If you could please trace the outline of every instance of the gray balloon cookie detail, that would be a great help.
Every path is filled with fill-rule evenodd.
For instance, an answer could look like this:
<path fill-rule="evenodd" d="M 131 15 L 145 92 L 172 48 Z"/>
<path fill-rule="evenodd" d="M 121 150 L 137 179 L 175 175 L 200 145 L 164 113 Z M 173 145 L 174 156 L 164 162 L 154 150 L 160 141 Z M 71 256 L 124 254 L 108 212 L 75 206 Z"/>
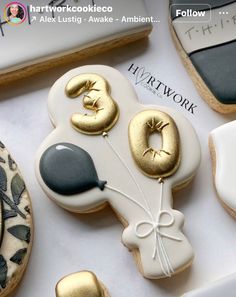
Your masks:
<path fill-rule="evenodd" d="M 67 143 L 58 143 L 48 148 L 44 153 L 40 161 L 40 171 L 42 178 L 47 186 L 52 190 L 57 193 L 64 195 L 71 195 L 81 193 L 87 191 L 96 187 L 100 188 L 100 190 L 104 190 L 106 182 L 99 180 L 94 163 L 90 155 L 86 151 L 79 147 L 75 145 Z"/>

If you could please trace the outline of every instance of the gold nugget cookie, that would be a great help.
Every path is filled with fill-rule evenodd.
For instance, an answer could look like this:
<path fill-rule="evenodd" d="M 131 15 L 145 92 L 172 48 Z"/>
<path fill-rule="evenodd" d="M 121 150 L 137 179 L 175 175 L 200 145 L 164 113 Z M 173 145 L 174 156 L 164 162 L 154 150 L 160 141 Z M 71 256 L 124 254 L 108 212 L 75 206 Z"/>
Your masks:
<path fill-rule="evenodd" d="M 56 287 L 56 297 L 109 297 L 108 291 L 107 290 L 103 284 L 98 280 L 95 274 L 89 271 L 83 271 L 69 275 L 65 277 L 61 280 L 58 283 Z"/>

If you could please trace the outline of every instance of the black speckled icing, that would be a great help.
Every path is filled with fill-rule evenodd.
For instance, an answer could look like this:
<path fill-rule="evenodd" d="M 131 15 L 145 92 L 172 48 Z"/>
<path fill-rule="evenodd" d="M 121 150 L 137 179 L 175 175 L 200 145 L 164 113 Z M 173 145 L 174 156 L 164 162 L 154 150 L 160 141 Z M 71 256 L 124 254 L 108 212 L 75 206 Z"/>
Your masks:
<path fill-rule="evenodd" d="M 171 10 L 171 16 L 172 20 L 176 18 L 176 10 L 178 9 L 185 10 L 193 8 L 192 4 L 196 5 L 194 8 L 194 10 L 207 10 L 206 7 L 206 5 L 210 5 L 211 8 L 218 8 L 226 5 L 235 2 L 235 0 L 170 0 Z"/>
<path fill-rule="evenodd" d="M 221 45 L 201 51 L 196 52 L 190 55 L 191 60 L 196 69 L 212 92 L 219 101 L 224 104 L 236 104 L 236 41 L 227 44 Z"/>
<path fill-rule="evenodd" d="M 41 158 L 40 163 L 40 171 L 42 178 L 47 186 L 52 190 L 57 193 L 64 195 L 71 195 L 81 193 L 87 191 L 96 187 L 100 188 L 100 190 L 104 190 L 106 182 L 99 180 L 93 161 L 91 157 L 86 151 L 79 147 L 75 145 L 67 143 L 58 143 L 48 148 L 44 153 Z"/>

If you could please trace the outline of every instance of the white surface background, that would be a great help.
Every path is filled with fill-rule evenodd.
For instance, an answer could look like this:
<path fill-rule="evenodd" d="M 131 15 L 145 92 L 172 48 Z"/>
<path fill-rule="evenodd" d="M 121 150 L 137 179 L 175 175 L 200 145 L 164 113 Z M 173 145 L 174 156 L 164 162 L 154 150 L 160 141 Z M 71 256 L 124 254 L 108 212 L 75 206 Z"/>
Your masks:
<path fill-rule="evenodd" d="M 208 135 L 212 129 L 234 118 L 233 116 L 223 116 L 212 111 L 197 93 L 181 62 L 173 44 L 168 27 L 168 0 L 146 0 L 150 12 L 157 14 L 161 22 L 155 25 L 149 42 L 141 41 L 123 48 L 65 67 L 55 69 L 36 77 L 13 84 L 11 88 L 0 88 L 0 137 L 7 147 L 19 165 L 25 179 L 32 198 L 35 223 L 35 234 L 34 247 L 28 269 L 15 297 L 50 297 L 55 296 L 54 289 L 56 282 L 64 275 L 84 269 L 93 270 L 106 285 L 112 297 L 134 297 L 153 296 L 169 297 L 180 296 L 185 292 L 218 278 L 236 271 L 236 238 L 235 234 L 236 222 L 226 213 L 217 200 L 212 183 L 211 163 L 208 147 Z M 197 104 L 198 108 L 195 117 L 171 101 L 160 99 L 140 86 L 135 87 L 142 102 L 170 106 L 184 113 L 194 125 L 200 138 L 202 149 L 202 164 L 195 180 L 190 188 L 179 193 L 175 197 L 175 207 L 184 213 L 186 220 L 184 230 L 194 249 L 196 256 L 192 267 L 179 275 L 170 279 L 155 281 L 146 280 L 139 273 L 132 256 L 120 241 L 122 227 L 111 210 L 107 209 L 96 214 L 76 216 L 61 209 L 47 198 L 37 183 L 34 173 L 34 157 L 37 149 L 43 140 L 52 130 L 47 111 L 47 97 L 49 89 L 55 80 L 68 70 L 82 64 L 106 64 L 115 67 L 134 83 L 134 77 L 127 71 L 131 63 L 143 66 L 154 75 Z"/>

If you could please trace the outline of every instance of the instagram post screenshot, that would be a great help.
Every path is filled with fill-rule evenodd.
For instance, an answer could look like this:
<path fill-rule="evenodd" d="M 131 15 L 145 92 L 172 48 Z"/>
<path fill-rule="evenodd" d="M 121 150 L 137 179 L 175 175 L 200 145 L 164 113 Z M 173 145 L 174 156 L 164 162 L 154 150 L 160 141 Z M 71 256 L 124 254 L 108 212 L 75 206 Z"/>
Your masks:
<path fill-rule="evenodd" d="M 236 297 L 236 185 L 234 186 L 236 175 L 236 50 L 236 0 L 22 0 L 16 1 L 0 0 L 0 297 Z"/>

